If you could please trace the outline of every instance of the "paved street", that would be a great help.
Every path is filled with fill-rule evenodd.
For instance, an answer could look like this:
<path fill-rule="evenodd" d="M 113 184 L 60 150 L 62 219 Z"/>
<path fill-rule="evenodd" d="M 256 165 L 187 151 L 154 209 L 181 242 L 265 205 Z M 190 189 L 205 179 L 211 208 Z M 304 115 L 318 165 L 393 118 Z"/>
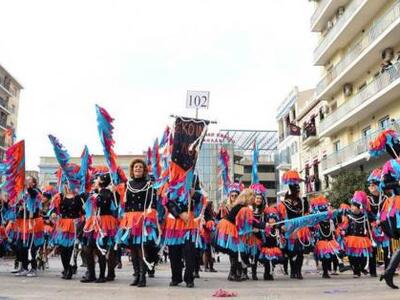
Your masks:
<path fill-rule="evenodd" d="M 60 278 L 61 267 L 58 259 L 54 258 L 50 260 L 50 270 L 40 274 L 39 278 L 16 278 L 8 272 L 13 269 L 13 262 L 9 260 L 0 260 L 0 299 L 97 299 L 153 299 L 157 296 L 157 300 L 164 299 L 213 299 L 212 294 L 218 288 L 222 288 L 239 293 L 237 299 L 268 299 L 272 300 L 289 299 L 364 299 L 400 299 L 400 291 L 389 289 L 375 278 L 365 277 L 361 279 L 353 279 L 350 273 L 343 274 L 329 280 L 323 280 L 316 272 L 313 261 L 306 266 L 305 277 L 304 281 L 291 280 L 281 274 L 281 270 L 277 268 L 276 280 L 272 282 L 258 281 L 250 281 L 239 283 L 226 281 L 228 267 L 225 258 L 222 263 L 216 265 L 219 273 L 201 273 L 202 278 L 196 280 L 194 289 L 188 289 L 184 286 L 172 288 L 168 287 L 169 279 L 169 272 L 168 265 L 163 264 L 157 268 L 156 278 L 148 280 L 148 288 L 130 287 L 132 271 L 128 261 L 124 261 L 124 268 L 117 273 L 117 280 L 111 283 L 101 284 L 81 284 L 77 278 L 70 281 L 65 281 Z M 79 276 L 83 273 L 82 267 Z M 259 277 L 263 277 L 260 272 Z"/>

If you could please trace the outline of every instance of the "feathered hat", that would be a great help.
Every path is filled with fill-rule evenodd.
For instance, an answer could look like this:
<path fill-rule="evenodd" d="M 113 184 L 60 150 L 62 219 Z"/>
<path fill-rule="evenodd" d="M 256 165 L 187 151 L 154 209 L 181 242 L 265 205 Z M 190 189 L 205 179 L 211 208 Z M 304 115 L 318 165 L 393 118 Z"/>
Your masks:
<path fill-rule="evenodd" d="M 267 220 L 270 218 L 273 218 L 278 221 L 280 219 L 279 217 L 279 213 L 276 207 L 272 206 L 270 207 L 266 207 L 264 211 L 264 214 Z"/>
<path fill-rule="evenodd" d="M 328 199 L 324 196 L 322 194 L 318 196 L 311 198 L 310 204 L 311 208 L 312 211 L 315 212 L 326 211 L 328 207 L 329 203 Z"/>
<path fill-rule="evenodd" d="M 265 199 L 267 191 L 265 187 L 260 183 L 256 183 L 251 185 L 250 186 L 249 188 L 253 190 L 256 195 L 260 195 Z"/>
<path fill-rule="evenodd" d="M 241 193 L 243 189 L 243 185 L 239 183 L 231 183 L 228 187 L 228 194 L 235 193 L 241 194 L 239 193 Z"/>
<path fill-rule="evenodd" d="M 370 207 L 368 198 L 367 194 L 363 191 L 356 191 L 353 196 L 350 203 L 358 206 L 362 209 L 366 211 L 370 211 Z"/>
<path fill-rule="evenodd" d="M 400 159 L 391 159 L 385 163 L 382 169 L 381 179 L 380 184 L 380 189 L 383 190 L 389 187 L 395 187 L 399 188 L 398 186 L 398 182 L 400 179 Z"/>
<path fill-rule="evenodd" d="M 381 180 L 382 174 L 382 170 L 381 168 L 377 168 L 372 171 L 367 180 L 368 183 L 374 183 L 379 185 L 379 184 Z"/>
<path fill-rule="evenodd" d="M 398 138 L 399 138 L 398 134 L 395 130 L 391 129 L 386 129 L 379 134 L 375 139 L 370 142 L 368 148 L 369 154 L 373 157 L 377 157 L 383 154 L 385 151 L 394 158 L 398 156 L 400 152 L 400 146 Z"/>
<path fill-rule="evenodd" d="M 295 170 L 289 170 L 285 172 L 282 177 L 282 183 L 285 184 L 290 185 L 294 185 L 298 184 L 302 181 L 299 175 L 299 173 Z"/>

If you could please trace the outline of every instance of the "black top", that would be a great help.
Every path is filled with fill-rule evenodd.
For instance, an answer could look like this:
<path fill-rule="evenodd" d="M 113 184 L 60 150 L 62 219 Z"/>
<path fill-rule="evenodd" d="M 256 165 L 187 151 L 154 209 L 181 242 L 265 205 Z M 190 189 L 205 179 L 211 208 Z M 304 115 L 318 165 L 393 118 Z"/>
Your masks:
<path fill-rule="evenodd" d="M 157 196 L 156 192 L 153 188 L 151 182 L 145 178 L 133 179 L 128 182 L 126 198 L 125 209 L 126 212 L 139 211 L 143 211 L 148 208 L 151 203 L 151 208 L 156 208 L 156 204 Z M 141 190 L 138 192 L 131 192 L 130 188 L 134 190 Z M 151 187 L 145 187 L 149 183 Z M 152 199 L 153 196 L 153 202 Z"/>
<path fill-rule="evenodd" d="M 319 223 L 319 227 L 318 236 L 319 240 L 329 240 L 329 241 L 333 240 L 333 234 L 331 228 L 331 224 L 329 220 L 325 221 L 323 221 Z"/>
<path fill-rule="evenodd" d="M 108 189 L 104 188 L 99 191 L 99 192 L 96 198 L 96 205 L 99 210 L 99 214 L 102 215 L 115 215 L 116 211 L 111 210 L 112 203 L 115 201 L 114 197 L 114 193 Z M 115 197 L 117 202 L 117 206 L 118 206 L 120 199 L 119 194 L 115 192 Z"/>
<path fill-rule="evenodd" d="M 263 246 L 271 248 L 275 247 L 279 247 L 277 237 L 278 234 L 279 236 L 279 230 L 275 227 L 277 226 L 273 226 L 271 233 L 273 235 L 264 235 L 263 240 Z"/>
<path fill-rule="evenodd" d="M 379 203 L 380 199 L 379 195 L 372 195 L 372 194 L 368 196 L 368 198 L 370 202 L 370 207 L 371 209 L 369 213 L 369 218 L 370 222 L 373 222 L 378 220 L 378 216 L 379 210 L 380 208 L 381 210 L 384 203 L 387 199 L 387 197 L 386 195 L 382 195 L 380 206 Z"/>
<path fill-rule="evenodd" d="M 285 205 L 287 213 L 287 219 L 291 219 L 303 216 L 305 213 L 309 211 L 309 207 L 307 199 L 302 199 L 299 197 L 288 194 L 287 195 L 286 193 L 285 198 L 283 205 Z"/>
<path fill-rule="evenodd" d="M 225 218 L 227 220 L 233 224 L 235 224 L 236 218 L 237 215 L 242 208 L 245 207 L 244 205 L 240 204 L 233 207 Z"/>
<path fill-rule="evenodd" d="M 83 210 L 84 196 L 82 195 L 78 195 L 72 198 L 68 198 L 61 194 L 60 209 L 60 213 L 62 218 L 68 218 L 75 219 L 80 217 L 84 213 Z"/>
<path fill-rule="evenodd" d="M 367 218 L 364 218 L 364 216 L 362 213 L 358 214 L 349 213 L 348 217 L 349 221 L 349 225 L 346 231 L 346 236 L 358 236 L 363 237 L 367 236 L 366 230 L 367 226 L 366 221 L 367 223 Z"/>

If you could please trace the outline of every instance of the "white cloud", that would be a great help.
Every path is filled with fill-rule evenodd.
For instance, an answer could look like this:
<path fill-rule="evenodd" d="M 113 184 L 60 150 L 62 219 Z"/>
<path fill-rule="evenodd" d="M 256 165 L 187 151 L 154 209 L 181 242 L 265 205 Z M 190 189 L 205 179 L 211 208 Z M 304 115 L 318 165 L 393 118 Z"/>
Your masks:
<path fill-rule="evenodd" d="M 116 118 L 116 153 L 141 152 L 161 134 L 171 114 L 194 114 L 184 108 L 187 89 L 211 90 L 210 110 L 200 115 L 217 120 L 222 128 L 256 128 L 275 129 L 275 108 L 295 84 L 308 89 L 317 82 L 317 70 L 312 65 L 312 51 L 316 43 L 309 28 L 312 5 L 306 1 L 290 0 L 271 1 L 267 0 L 236 1 L 232 0 L 87 1 L 14 0 L 2 3 L 0 46 L 0 61 L 25 87 L 21 97 L 18 137 L 26 139 L 28 168 L 36 168 L 41 155 L 53 155 L 47 137 L 47 133 L 53 133 L 64 143 L 73 155 L 79 155 L 85 143 L 94 154 L 101 152 L 96 130 L 94 103 L 100 103 Z"/>

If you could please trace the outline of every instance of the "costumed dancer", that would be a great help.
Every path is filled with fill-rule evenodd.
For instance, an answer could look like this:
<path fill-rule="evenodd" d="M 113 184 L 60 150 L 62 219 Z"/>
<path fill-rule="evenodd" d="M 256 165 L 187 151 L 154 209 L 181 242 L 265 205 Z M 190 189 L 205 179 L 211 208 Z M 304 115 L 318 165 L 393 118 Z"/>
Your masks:
<path fill-rule="evenodd" d="M 81 217 L 84 215 L 83 206 L 85 202 L 85 195 L 79 195 L 74 188 L 70 188 L 68 184 L 64 184 L 64 193 L 58 193 L 53 199 L 53 209 L 52 218 L 54 219 L 58 218 L 54 234 L 54 244 L 60 248 L 61 252 L 61 261 L 63 266 L 62 279 L 70 280 L 74 274 L 74 269 L 71 263 L 73 257 L 74 247 L 78 240 L 78 227 L 81 222 Z"/>
<path fill-rule="evenodd" d="M 264 265 L 264 280 L 270 281 L 274 280 L 273 273 L 273 267 L 278 263 L 282 262 L 283 258 L 283 254 L 280 248 L 281 240 L 281 234 L 279 228 L 275 223 L 279 221 L 279 213 L 276 207 L 266 207 L 264 211 L 264 218 L 266 222 L 266 226 L 262 238 L 262 244 L 258 260 Z"/>
<path fill-rule="evenodd" d="M 255 192 L 255 198 L 253 206 L 253 216 L 255 221 L 259 223 L 265 223 L 264 214 L 265 209 L 268 205 L 266 202 L 266 189 L 263 185 L 259 183 L 255 183 L 249 187 Z M 252 280 L 258 280 L 257 273 L 258 257 L 259 259 L 261 246 L 263 239 L 263 231 L 265 231 L 255 227 L 253 229 L 253 234 L 250 238 L 248 242 L 250 247 L 250 255 L 253 259 L 251 267 L 252 275 Z"/>
<path fill-rule="evenodd" d="M 134 272 L 134 279 L 130 286 L 146 287 L 146 275 L 147 269 L 146 252 L 151 251 L 151 248 L 157 248 L 158 236 L 157 209 L 156 211 L 157 201 L 157 197 L 156 192 L 153 187 L 153 183 L 147 174 L 148 170 L 146 163 L 140 159 L 134 159 L 130 165 L 130 179 L 127 184 L 125 199 L 121 202 L 121 206 L 124 212 L 116 239 L 119 244 L 129 247 L 131 252 Z"/>
<path fill-rule="evenodd" d="M 252 233 L 253 227 L 253 212 L 250 206 L 254 204 L 255 195 L 254 191 L 250 189 L 244 189 L 239 195 L 232 207 L 228 215 L 218 223 L 215 236 L 215 245 L 216 249 L 223 253 L 228 254 L 230 259 L 230 271 L 228 277 L 228 281 L 242 281 L 245 277 L 243 273 L 243 267 L 239 259 L 248 254 L 248 249 L 247 240 Z M 246 266 L 249 263 L 245 261 Z"/>
<path fill-rule="evenodd" d="M 56 194 L 55 188 L 51 186 L 48 186 L 43 189 L 42 194 L 42 203 L 41 216 L 44 222 L 44 243 L 40 250 L 38 261 L 38 268 L 43 270 L 48 269 L 49 265 L 48 264 L 48 253 L 51 248 L 52 243 L 52 239 L 54 228 L 54 223 L 52 219 L 51 221 L 50 214 L 50 209 L 52 197 Z"/>
<path fill-rule="evenodd" d="M 381 212 L 380 219 L 382 228 L 386 235 L 393 239 L 400 239 L 400 159 L 392 159 L 384 165 L 382 172 L 381 188 L 388 198 L 383 205 Z M 385 279 L 386 284 L 393 289 L 398 289 L 398 286 L 394 284 L 393 280 L 396 270 L 400 264 L 400 249 L 397 249 L 392 255 L 389 264 L 380 279 L 381 280 Z"/>
<path fill-rule="evenodd" d="M 212 244 L 212 236 L 215 231 L 215 214 L 212 200 L 207 202 L 204 214 L 204 222 L 202 222 L 200 229 L 200 235 L 202 242 L 204 251 L 203 254 L 204 272 L 218 272 L 214 268 L 214 259 L 212 253 L 213 253 Z"/>
<path fill-rule="evenodd" d="M 33 177 L 27 177 L 27 192 L 24 197 L 24 198 L 17 202 L 16 208 L 17 214 L 16 218 L 17 238 L 16 242 L 17 248 L 22 265 L 22 270 L 15 275 L 17 276 L 22 276 L 33 277 L 37 276 L 37 261 L 36 259 L 37 251 L 44 243 L 44 224 L 40 212 L 42 207 L 41 198 L 41 192 L 37 187 L 37 180 Z M 28 271 L 29 263 L 31 264 L 31 270 Z"/>
<path fill-rule="evenodd" d="M 316 258 L 322 262 L 323 273 L 322 278 L 330 278 L 329 273 L 330 266 L 333 261 L 340 253 L 340 247 L 334 236 L 335 228 L 334 221 L 330 219 L 325 221 L 319 222 L 319 224 L 315 226 L 316 232 L 316 242 L 315 246 L 314 251 Z M 329 203 L 327 199 L 322 195 L 312 198 L 310 202 L 311 210 L 312 213 L 318 213 L 328 211 Z"/>
<path fill-rule="evenodd" d="M 228 185 L 228 196 L 226 202 L 222 201 L 219 208 L 217 212 L 217 220 L 221 220 L 226 217 L 229 213 L 232 207 L 238 196 L 243 189 L 243 185 L 238 183 L 233 183 Z"/>
<path fill-rule="evenodd" d="M 116 198 L 118 206 L 119 202 L 119 194 L 115 193 L 115 198 L 112 191 L 108 189 L 111 183 L 111 178 L 109 174 L 98 175 L 98 177 L 95 181 L 94 187 L 95 191 L 88 199 L 85 203 L 86 220 L 83 232 L 83 242 L 88 272 L 87 276 L 80 281 L 83 283 L 94 282 L 99 283 L 103 283 L 107 281 L 112 281 L 115 279 L 116 252 L 114 249 L 115 243 L 115 237 L 118 227 L 117 212 L 118 208 L 115 204 L 115 199 Z M 96 280 L 95 269 L 95 256 L 97 256 L 100 270 L 99 276 Z M 104 275 L 107 267 L 107 277 Z"/>
<path fill-rule="evenodd" d="M 201 248 L 201 239 L 199 238 L 200 230 L 200 221 L 201 215 L 195 215 L 199 211 L 198 207 L 203 207 L 203 201 L 204 197 L 201 190 L 198 176 L 194 175 L 190 184 L 191 188 L 187 189 L 188 195 L 184 198 L 188 197 L 188 202 L 180 201 L 176 198 L 173 199 L 169 193 L 166 205 L 168 212 L 165 222 L 163 233 L 163 242 L 168 248 L 172 277 L 170 286 L 177 286 L 184 280 L 187 288 L 193 288 L 197 261 L 196 255 L 199 248 Z M 183 275 L 183 261 L 185 268 Z M 186 180 L 190 179 L 190 175 Z"/>
<path fill-rule="evenodd" d="M 390 261 L 389 257 L 390 239 L 383 231 L 380 225 L 380 213 L 383 205 L 387 198 L 387 196 L 380 192 L 379 188 L 382 175 L 382 169 L 374 169 L 368 178 L 368 185 L 369 193 L 368 198 L 370 206 L 369 219 L 372 232 L 373 246 L 373 253 L 371 258 L 369 262 L 369 269 L 371 277 L 377 277 L 376 258 L 378 249 L 381 248 L 383 251 L 384 264 L 386 269 Z"/>
<path fill-rule="evenodd" d="M 278 205 L 278 210 L 280 214 L 280 218 L 283 220 L 287 219 L 287 220 L 303 216 L 308 213 L 309 207 L 307 199 L 301 198 L 300 195 L 300 184 L 301 180 L 297 171 L 293 170 L 289 170 L 283 174 L 282 183 L 289 185 L 289 191 L 285 194 L 285 198 Z M 303 279 L 302 272 L 302 267 L 305 253 L 309 252 L 312 247 L 312 239 L 310 230 L 308 227 L 304 227 L 289 235 L 285 234 L 285 239 L 286 243 L 285 248 L 286 255 L 288 256 L 290 265 L 290 278 Z M 281 230 L 285 231 L 285 227 L 283 225 Z"/>
<path fill-rule="evenodd" d="M 353 272 L 354 278 L 359 278 L 367 265 L 368 260 L 372 255 L 372 243 L 370 237 L 371 235 L 368 218 L 367 214 L 369 210 L 369 201 L 365 192 L 363 191 L 356 191 L 351 200 L 351 208 L 350 212 L 347 216 L 347 221 L 345 218 L 345 227 L 344 225 L 345 236 L 344 240 L 345 246 L 345 252 L 349 259 Z"/>
<path fill-rule="evenodd" d="M 5 205 L 5 199 L 4 194 L 1 194 L 0 197 L 0 258 L 4 256 L 6 252 L 7 246 L 7 236 L 5 227 L 6 223 L 6 221 L 3 216 L 3 214 L 6 210 Z"/>

